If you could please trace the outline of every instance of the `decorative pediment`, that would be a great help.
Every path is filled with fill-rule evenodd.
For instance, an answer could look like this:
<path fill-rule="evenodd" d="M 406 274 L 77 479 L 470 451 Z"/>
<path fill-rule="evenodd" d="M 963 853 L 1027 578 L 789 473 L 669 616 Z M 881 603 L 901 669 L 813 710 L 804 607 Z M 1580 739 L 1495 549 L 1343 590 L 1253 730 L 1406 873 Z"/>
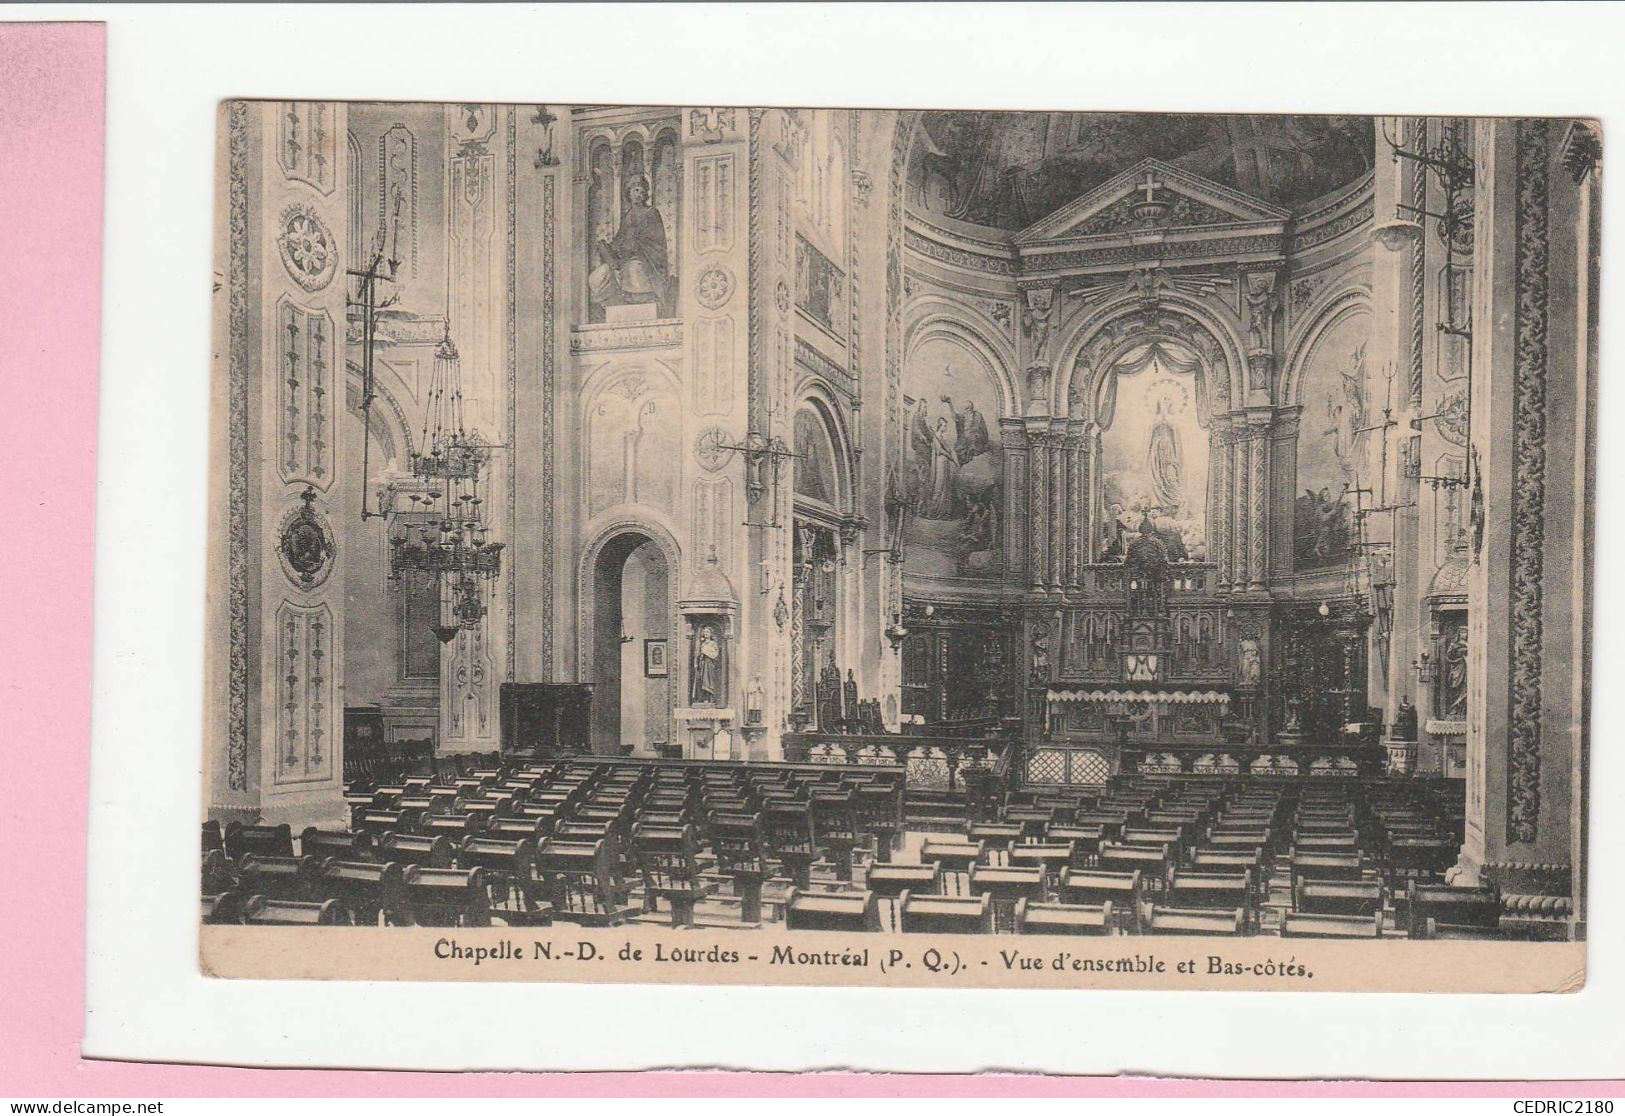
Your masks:
<path fill-rule="evenodd" d="M 1014 242 L 1020 246 L 1092 236 L 1221 225 L 1280 224 L 1289 216 L 1288 211 L 1155 159 L 1145 159 L 1017 234 Z"/>

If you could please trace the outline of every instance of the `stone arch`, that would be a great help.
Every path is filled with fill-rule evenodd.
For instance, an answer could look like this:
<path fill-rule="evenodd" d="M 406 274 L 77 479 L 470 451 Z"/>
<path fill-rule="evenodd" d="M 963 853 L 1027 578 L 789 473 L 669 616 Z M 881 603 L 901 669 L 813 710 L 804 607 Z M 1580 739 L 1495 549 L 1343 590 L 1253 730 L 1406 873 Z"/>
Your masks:
<path fill-rule="evenodd" d="M 405 391 L 404 382 L 391 366 L 381 360 L 376 362 L 373 387 L 374 397 L 368 424 L 370 433 L 385 451 L 388 459 L 394 459 L 402 468 L 409 468 L 411 458 L 416 450 L 411 427 L 398 396 Z M 347 362 L 346 407 L 353 416 L 360 418 L 363 386 L 362 368 L 353 361 Z"/>
<path fill-rule="evenodd" d="M 828 443 L 833 462 L 835 491 L 827 503 L 838 514 L 849 514 L 856 507 L 855 490 L 855 465 L 852 440 L 842 410 L 831 393 L 821 384 L 814 383 L 807 386 L 797 401 L 795 417 L 805 412 L 812 414 Z M 794 417 L 792 423 L 792 438 L 794 438 Z M 792 466 L 799 468 L 799 464 L 793 460 Z M 796 488 L 792 482 L 792 494 Z"/>
<path fill-rule="evenodd" d="M 1074 326 L 1058 348 L 1060 357 L 1051 390 L 1052 413 L 1079 419 L 1093 420 L 1093 403 L 1103 380 L 1128 348 L 1154 340 L 1173 341 L 1193 351 L 1203 363 L 1199 375 L 1207 392 L 1209 414 L 1245 404 L 1247 392 L 1246 368 L 1240 336 L 1234 326 L 1202 302 L 1165 291 L 1158 303 L 1148 306 L 1131 292 L 1104 305 Z M 1073 397 L 1087 401 L 1082 413 L 1073 411 Z M 1084 358 L 1089 359 L 1085 382 L 1077 382 Z"/>
<path fill-rule="evenodd" d="M 578 613 L 577 660 L 578 678 L 591 682 L 598 681 L 595 659 L 597 655 L 601 563 L 620 550 L 622 560 L 645 541 L 653 543 L 661 555 L 668 577 L 667 623 L 669 675 L 667 717 L 669 722 L 675 709 L 677 694 L 686 693 L 687 659 L 681 654 L 671 655 L 680 642 L 681 620 L 677 602 L 681 598 L 684 582 L 681 550 L 672 527 L 653 516 L 613 516 L 591 528 L 581 553 L 576 574 Z"/>
<path fill-rule="evenodd" d="M 1337 324 L 1353 314 L 1372 312 L 1371 292 L 1367 287 L 1355 286 L 1344 288 L 1322 300 L 1316 308 L 1308 326 L 1297 334 L 1284 364 L 1277 396 L 1284 405 L 1300 405 L 1304 371 L 1311 366 L 1321 343 Z"/>
<path fill-rule="evenodd" d="M 955 340 L 978 358 L 994 385 L 1000 402 L 1001 418 L 1019 417 L 1021 410 L 1020 396 L 1012 372 L 1014 361 L 1006 356 L 995 339 L 962 308 L 945 299 L 929 299 L 911 310 L 910 318 L 904 332 L 903 361 L 905 367 L 921 346 L 933 339 L 945 338 Z"/>

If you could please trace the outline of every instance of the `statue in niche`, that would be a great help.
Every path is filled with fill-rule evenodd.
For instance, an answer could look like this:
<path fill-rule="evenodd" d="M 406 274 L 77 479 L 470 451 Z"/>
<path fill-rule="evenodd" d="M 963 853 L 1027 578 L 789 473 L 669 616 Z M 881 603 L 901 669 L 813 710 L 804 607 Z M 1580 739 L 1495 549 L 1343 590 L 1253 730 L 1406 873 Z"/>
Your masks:
<path fill-rule="evenodd" d="M 1464 720 L 1466 716 L 1467 696 L 1467 631 L 1465 623 L 1453 625 L 1445 640 L 1439 677 L 1437 709 L 1442 719 L 1453 720 Z"/>
<path fill-rule="evenodd" d="M 1260 684 L 1261 670 L 1261 651 L 1258 639 L 1247 637 L 1241 640 L 1239 644 L 1238 667 L 1237 671 L 1238 687 L 1256 687 Z"/>
<path fill-rule="evenodd" d="M 649 180 L 645 176 L 637 175 L 629 179 L 624 189 L 624 204 L 621 222 L 612 239 L 599 239 L 595 245 L 597 264 L 588 276 L 589 296 L 598 307 L 653 303 L 659 318 L 673 317 L 666 233 L 662 216 L 652 204 Z"/>
<path fill-rule="evenodd" d="M 1183 469 L 1182 454 L 1177 432 L 1168 420 L 1166 401 L 1159 399 L 1156 406 L 1156 419 L 1149 438 L 1146 461 L 1146 467 L 1151 485 L 1151 494 L 1158 509 L 1171 513 L 1176 511 L 1183 505 Z"/>
<path fill-rule="evenodd" d="M 722 662 L 722 639 L 715 625 L 706 624 L 696 633 L 690 675 L 691 680 L 690 695 L 691 705 L 697 707 L 718 707 L 723 701 Z"/>

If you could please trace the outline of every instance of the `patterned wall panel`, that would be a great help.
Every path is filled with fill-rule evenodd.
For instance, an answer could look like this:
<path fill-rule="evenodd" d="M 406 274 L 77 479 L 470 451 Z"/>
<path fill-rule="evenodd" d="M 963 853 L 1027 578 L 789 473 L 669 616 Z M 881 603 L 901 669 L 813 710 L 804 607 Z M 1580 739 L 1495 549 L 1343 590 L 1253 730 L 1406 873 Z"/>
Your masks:
<path fill-rule="evenodd" d="M 334 432 L 333 394 L 334 329 L 331 317 L 325 310 L 310 310 L 284 297 L 277 304 L 277 345 L 281 378 L 280 402 L 278 408 L 278 468 L 281 479 L 288 484 L 307 484 L 326 491 L 332 480 Z"/>
<path fill-rule="evenodd" d="M 333 775 L 333 752 L 339 746 L 334 691 L 334 627 L 332 611 L 326 603 L 305 607 L 285 600 L 276 612 L 278 687 L 276 753 L 274 780 L 278 785 L 326 780 Z"/>

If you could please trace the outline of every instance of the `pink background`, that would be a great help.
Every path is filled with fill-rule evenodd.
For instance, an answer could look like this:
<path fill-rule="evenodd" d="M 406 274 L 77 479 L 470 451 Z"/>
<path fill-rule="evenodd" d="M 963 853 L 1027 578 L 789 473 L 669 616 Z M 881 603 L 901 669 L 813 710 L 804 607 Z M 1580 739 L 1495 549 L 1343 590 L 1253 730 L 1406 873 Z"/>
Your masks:
<path fill-rule="evenodd" d="M 1619 1092 L 1612 1084 L 1532 1085 L 1301 1083 L 923 1075 L 662 1073 L 648 1074 L 449 1074 L 257 1070 L 85 1061 L 78 1056 L 84 1003 L 84 879 L 92 636 L 92 577 L 105 88 L 105 26 L 100 24 L 0 24 L 0 299 L 6 327 L 0 331 L 0 376 L 14 391 L 0 414 L 0 444 L 26 465 L 7 512 L 9 583 L 7 629 L 28 641 L 23 653 L 11 653 L 0 681 L 0 719 L 13 746 L 0 808 L 0 848 L 5 850 L 8 937 L 0 956 L 7 1009 L 0 1012 L 0 1096 L 46 1098 L 236 1096 L 966 1096 L 1105 1097 L 1130 1096 L 1604 1096 Z"/>

